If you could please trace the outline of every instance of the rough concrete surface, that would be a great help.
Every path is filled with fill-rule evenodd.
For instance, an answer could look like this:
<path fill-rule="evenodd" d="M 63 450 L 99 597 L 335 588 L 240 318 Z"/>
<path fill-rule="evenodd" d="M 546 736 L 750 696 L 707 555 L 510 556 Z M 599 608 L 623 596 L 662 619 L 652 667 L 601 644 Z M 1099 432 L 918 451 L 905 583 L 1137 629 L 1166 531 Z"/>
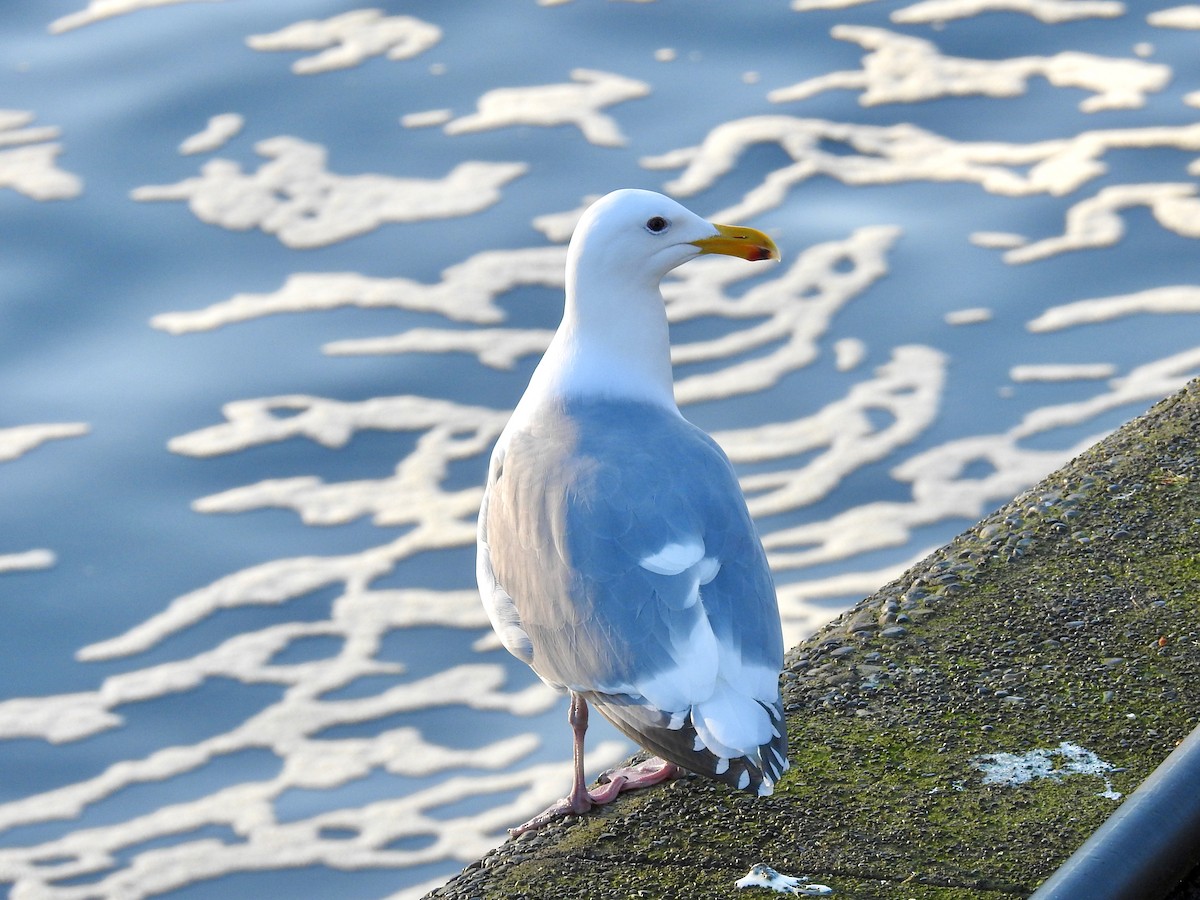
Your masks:
<path fill-rule="evenodd" d="M 624 796 L 609 807 L 507 842 L 430 895 L 440 898 L 770 897 L 774 892 L 734 887 L 755 862 L 834 889 L 834 897 L 867 900 L 992 900 L 1028 896 L 1121 802 L 1113 794 L 1128 795 L 1200 721 L 1200 382 L 1193 382 L 991 515 L 788 653 L 783 676 L 793 765 L 771 798 L 755 798 L 693 776 Z M 988 761 L 1041 770 L 1043 776 L 1015 786 L 988 782 Z"/>

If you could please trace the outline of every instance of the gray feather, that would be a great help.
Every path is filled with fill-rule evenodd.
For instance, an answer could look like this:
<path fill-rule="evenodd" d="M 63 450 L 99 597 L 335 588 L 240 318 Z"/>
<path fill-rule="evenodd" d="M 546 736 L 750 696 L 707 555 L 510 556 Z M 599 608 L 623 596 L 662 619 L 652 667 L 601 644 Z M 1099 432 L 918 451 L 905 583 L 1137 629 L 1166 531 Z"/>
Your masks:
<path fill-rule="evenodd" d="M 753 750 L 719 774 L 719 759 L 705 749 L 696 751 L 693 727 L 667 728 L 673 712 L 650 708 L 635 686 L 675 666 L 704 662 L 680 660 L 699 616 L 706 616 L 717 642 L 732 648 L 742 662 L 779 672 L 783 647 L 774 588 L 766 559 L 729 461 L 714 441 L 680 416 L 648 404 L 591 399 L 541 408 L 526 428 L 512 433 L 494 457 L 480 523 L 480 587 L 494 620 L 505 620 L 504 643 L 550 684 L 582 692 L 613 723 L 641 745 L 678 764 L 738 786 L 745 771 L 754 790 L 766 775 L 770 783 L 781 773 L 772 753 Z M 640 563 L 669 544 L 698 541 L 720 567 L 695 599 L 696 577 L 652 572 Z M 770 696 L 758 698 L 775 720 L 782 720 L 777 690 Z M 769 744 L 786 759 L 786 736 L 781 725 Z"/>

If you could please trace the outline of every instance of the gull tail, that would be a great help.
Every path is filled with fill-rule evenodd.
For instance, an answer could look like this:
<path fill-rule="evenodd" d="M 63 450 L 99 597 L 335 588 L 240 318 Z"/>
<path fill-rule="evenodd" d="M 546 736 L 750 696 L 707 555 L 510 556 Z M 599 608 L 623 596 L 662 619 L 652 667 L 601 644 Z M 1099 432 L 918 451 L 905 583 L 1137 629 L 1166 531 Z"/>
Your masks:
<path fill-rule="evenodd" d="M 787 736 L 781 700 L 772 705 L 759 704 L 770 718 L 773 736 L 766 742 L 728 756 L 721 756 L 709 749 L 693 724 L 691 712 L 670 714 L 646 705 L 642 700 L 619 694 L 587 693 L 585 699 L 624 734 L 650 752 L 684 768 L 738 789 L 763 796 L 771 794 L 776 783 L 789 766 L 787 758 Z"/>

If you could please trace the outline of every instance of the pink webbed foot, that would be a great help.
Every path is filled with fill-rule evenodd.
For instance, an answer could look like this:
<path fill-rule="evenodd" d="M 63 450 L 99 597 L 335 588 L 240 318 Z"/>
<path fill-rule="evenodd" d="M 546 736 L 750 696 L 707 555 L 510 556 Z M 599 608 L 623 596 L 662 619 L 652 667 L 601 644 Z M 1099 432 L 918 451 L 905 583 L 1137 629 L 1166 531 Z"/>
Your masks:
<path fill-rule="evenodd" d="M 508 831 L 511 836 L 515 837 L 526 832 L 535 830 L 559 818 L 574 814 L 580 815 L 595 807 L 610 803 L 623 792 L 654 785 L 679 774 L 679 766 L 658 758 L 653 758 L 634 766 L 609 770 L 600 776 L 598 787 L 580 792 L 573 792 L 571 796 L 563 798 L 530 820 Z"/>
<path fill-rule="evenodd" d="M 599 777 L 600 787 L 588 793 L 594 804 L 600 805 L 607 803 L 625 791 L 651 786 L 662 782 L 678 775 L 681 770 L 678 766 L 660 758 L 653 757 L 635 766 L 618 768 L 604 772 Z"/>
<path fill-rule="evenodd" d="M 508 830 L 510 837 L 515 837 L 530 831 L 534 831 L 555 820 L 573 814 L 579 814 L 590 809 L 590 805 L 581 810 L 574 809 L 571 798 L 567 797 L 560 800 L 526 822 Z"/>

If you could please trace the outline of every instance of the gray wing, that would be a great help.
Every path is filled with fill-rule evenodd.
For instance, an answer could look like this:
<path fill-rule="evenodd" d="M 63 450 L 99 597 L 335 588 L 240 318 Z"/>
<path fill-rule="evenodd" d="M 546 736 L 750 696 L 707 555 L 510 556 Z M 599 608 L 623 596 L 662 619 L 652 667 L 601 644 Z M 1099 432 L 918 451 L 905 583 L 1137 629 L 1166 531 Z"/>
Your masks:
<path fill-rule="evenodd" d="M 641 745 L 678 764 L 745 789 L 768 793 L 786 766 L 786 738 L 778 687 L 783 648 L 774 589 L 764 554 L 727 457 L 709 437 L 678 416 L 639 404 L 590 402 L 544 413 L 495 453 L 480 525 L 480 588 L 504 644 L 549 683 L 584 694 L 614 724 Z"/>

